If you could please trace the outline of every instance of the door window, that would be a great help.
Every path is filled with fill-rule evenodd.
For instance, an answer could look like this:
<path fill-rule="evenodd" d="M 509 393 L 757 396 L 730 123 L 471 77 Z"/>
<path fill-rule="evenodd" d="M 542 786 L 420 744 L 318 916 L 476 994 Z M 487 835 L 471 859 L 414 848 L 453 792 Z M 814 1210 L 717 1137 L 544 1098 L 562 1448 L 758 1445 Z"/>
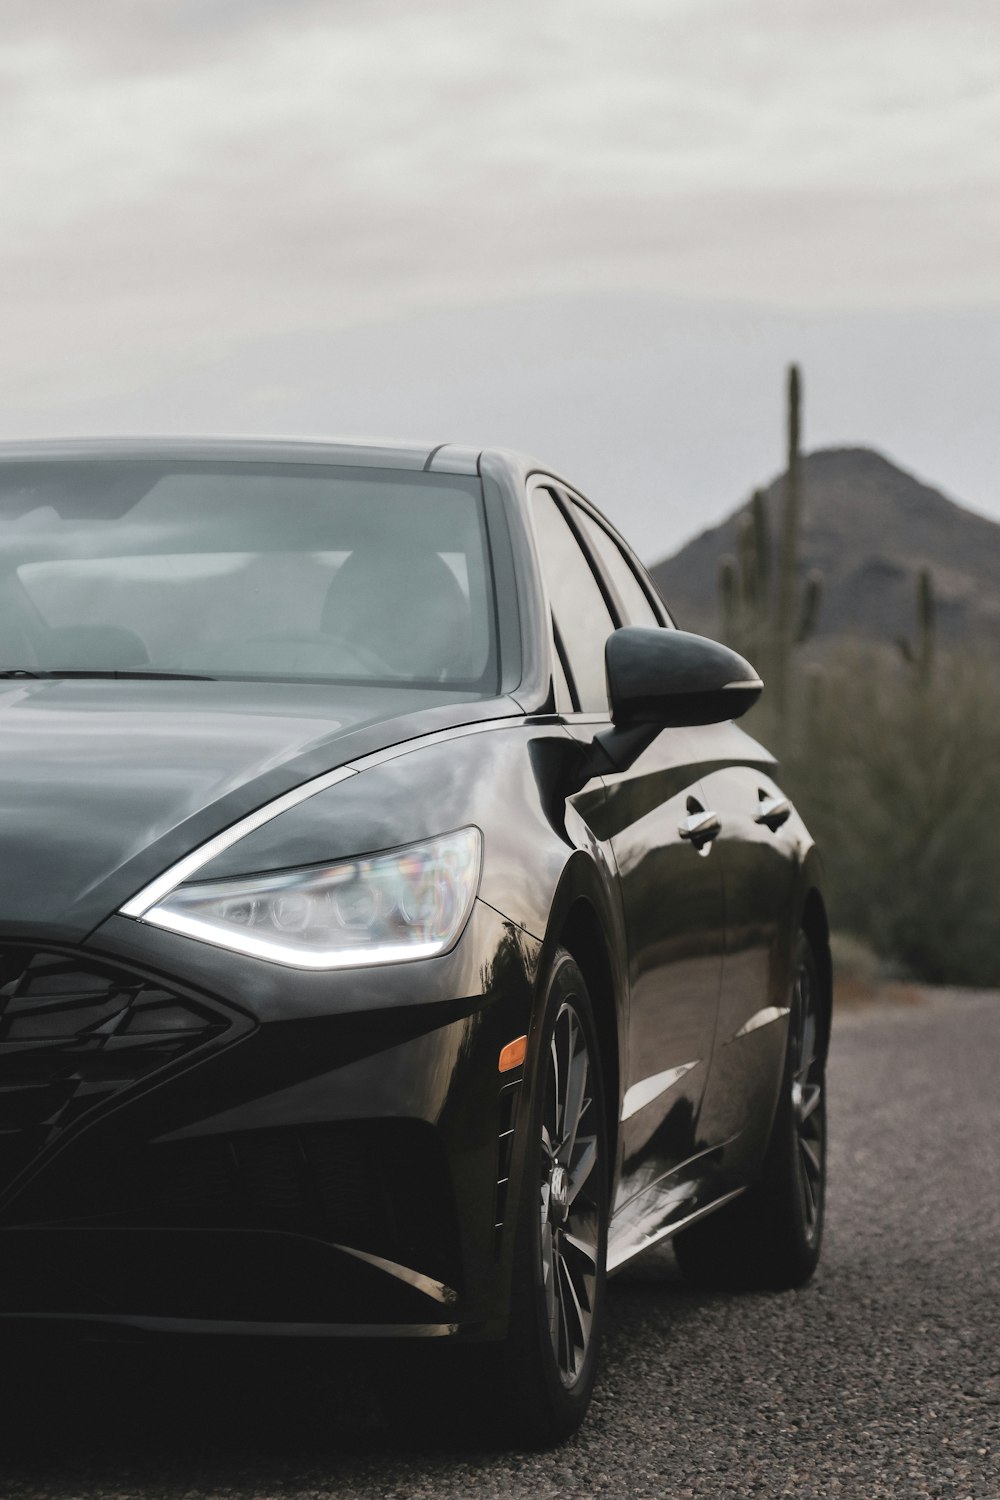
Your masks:
<path fill-rule="evenodd" d="M 555 619 L 573 678 L 581 711 L 608 712 L 604 651 L 607 638 L 615 627 L 606 602 L 590 565 L 551 492 L 541 488 L 534 490 L 533 501 L 541 564 Z"/>
<path fill-rule="evenodd" d="M 605 568 L 618 595 L 624 610 L 623 624 L 655 627 L 661 624 L 631 565 L 611 535 L 582 506 L 574 505 L 574 513 L 591 547 Z"/>

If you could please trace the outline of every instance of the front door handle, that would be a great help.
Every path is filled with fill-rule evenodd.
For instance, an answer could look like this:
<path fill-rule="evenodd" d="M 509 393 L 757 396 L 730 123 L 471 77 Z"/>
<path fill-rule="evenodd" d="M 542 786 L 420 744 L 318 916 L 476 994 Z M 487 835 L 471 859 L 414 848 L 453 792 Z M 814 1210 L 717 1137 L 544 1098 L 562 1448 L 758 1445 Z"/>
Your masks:
<path fill-rule="evenodd" d="M 791 811 L 791 806 L 787 798 L 781 795 L 764 799 L 754 817 L 755 823 L 766 826 L 773 832 L 777 831 L 789 818 Z"/>
<path fill-rule="evenodd" d="M 691 842 L 695 848 L 700 850 L 716 838 L 722 828 L 719 816 L 713 811 L 699 808 L 691 813 L 681 822 L 678 830 L 680 837 Z"/>

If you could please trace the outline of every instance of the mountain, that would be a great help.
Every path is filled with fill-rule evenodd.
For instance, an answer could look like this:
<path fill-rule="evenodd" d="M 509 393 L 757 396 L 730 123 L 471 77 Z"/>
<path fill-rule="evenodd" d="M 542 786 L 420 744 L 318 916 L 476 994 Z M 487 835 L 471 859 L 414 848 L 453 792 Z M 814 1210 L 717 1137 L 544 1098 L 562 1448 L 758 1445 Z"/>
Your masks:
<path fill-rule="evenodd" d="M 922 566 L 931 569 L 937 608 L 938 637 L 944 648 L 968 641 L 1000 655 L 1000 524 L 968 511 L 875 452 L 865 448 L 829 448 L 810 453 L 802 459 L 803 503 L 800 563 L 802 574 L 815 567 L 823 574 L 823 599 L 816 643 L 848 637 L 887 642 L 915 634 L 917 577 Z M 722 632 L 717 583 L 718 561 L 727 554 L 738 555 L 740 523 L 745 505 L 650 570 L 680 626 L 712 636 Z M 773 541 L 778 542 L 786 479 L 779 475 L 765 491 Z"/>

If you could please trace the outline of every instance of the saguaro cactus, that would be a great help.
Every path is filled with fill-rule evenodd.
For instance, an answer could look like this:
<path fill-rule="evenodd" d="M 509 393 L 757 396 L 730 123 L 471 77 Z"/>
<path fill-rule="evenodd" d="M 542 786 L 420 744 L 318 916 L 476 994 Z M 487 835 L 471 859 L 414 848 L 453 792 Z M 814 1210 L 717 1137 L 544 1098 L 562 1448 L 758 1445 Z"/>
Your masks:
<path fill-rule="evenodd" d="M 936 642 L 936 605 L 931 572 L 925 567 L 920 570 L 917 582 L 917 639 L 915 644 L 904 638 L 899 638 L 897 643 L 904 659 L 914 668 L 918 684 L 923 688 L 929 684 L 933 671 Z"/>
<path fill-rule="evenodd" d="M 720 561 L 718 581 L 724 628 L 727 638 L 739 646 L 759 666 L 771 690 L 770 697 L 778 722 L 783 724 L 788 712 L 790 667 L 793 648 L 807 640 L 816 630 L 822 601 L 822 576 L 816 569 L 809 572 L 799 597 L 798 580 L 802 501 L 801 448 L 801 407 L 802 383 L 798 366 L 791 365 L 787 376 L 787 457 L 780 545 L 775 570 L 766 498 L 760 490 L 755 491 L 748 508 L 742 515 L 738 557 L 727 556 Z"/>
<path fill-rule="evenodd" d="M 740 517 L 739 557 L 724 556 L 719 563 L 719 591 L 726 637 L 752 657 L 760 658 L 767 647 L 770 602 L 771 564 L 771 543 L 765 496 L 760 490 L 755 490 L 748 508 Z"/>
<path fill-rule="evenodd" d="M 775 635 L 776 639 L 773 668 L 773 699 L 779 719 L 784 720 L 787 711 L 788 689 L 788 673 L 793 635 L 793 616 L 801 520 L 801 381 L 797 364 L 789 367 L 787 379 L 787 457 Z"/>

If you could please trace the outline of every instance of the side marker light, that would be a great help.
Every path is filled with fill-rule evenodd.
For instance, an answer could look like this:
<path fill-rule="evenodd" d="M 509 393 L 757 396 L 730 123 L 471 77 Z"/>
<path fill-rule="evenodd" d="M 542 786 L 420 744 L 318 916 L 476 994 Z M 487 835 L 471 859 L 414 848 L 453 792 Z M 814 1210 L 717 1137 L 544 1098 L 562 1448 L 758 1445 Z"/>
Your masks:
<path fill-rule="evenodd" d="M 509 1071 L 521 1065 L 525 1060 L 527 1048 L 527 1036 L 523 1035 L 504 1046 L 499 1054 L 498 1071 L 502 1073 Z"/>

